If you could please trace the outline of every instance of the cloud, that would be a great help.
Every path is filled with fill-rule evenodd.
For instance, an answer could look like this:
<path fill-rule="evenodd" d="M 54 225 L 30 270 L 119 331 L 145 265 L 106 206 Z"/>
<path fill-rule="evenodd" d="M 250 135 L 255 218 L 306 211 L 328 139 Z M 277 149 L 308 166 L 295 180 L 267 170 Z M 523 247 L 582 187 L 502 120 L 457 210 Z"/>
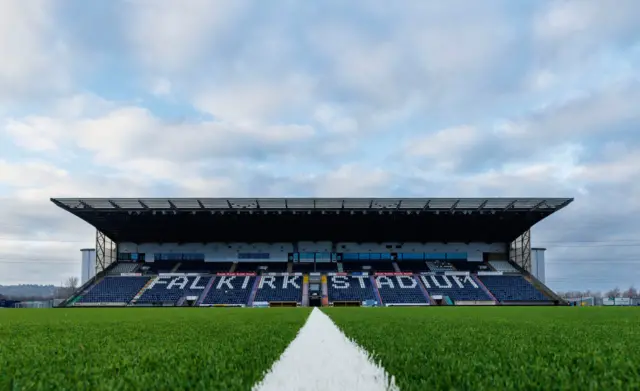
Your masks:
<path fill-rule="evenodd" d="M 26 2 L 17 0 L 3 1 L 0 7 L 0 52 L 2 56 L 0 63 L 0 106 L 13 106 L 20 100 L 49 94 L 67 89 L 71 83 L 69 72 L 71 66 L 70 49 L 62 31 L 55 24 L 55 3 L 45 0 L 38 0 Z"/>
<path fill-rule="evenodd" d="M 233 24 L 243 9 L 246 2 L 242 0 L 232 2 L 216 0 L 189 0 L 178 3 L 169 0 L 151 1 L 127 1 L 127 13 L 126 33 L 131 39 L 132 48 L 138 59 L 145 65 L 163 72 L 181 72 L 205 55 L 209 46 L 224 40 L 226 28 Z"/>

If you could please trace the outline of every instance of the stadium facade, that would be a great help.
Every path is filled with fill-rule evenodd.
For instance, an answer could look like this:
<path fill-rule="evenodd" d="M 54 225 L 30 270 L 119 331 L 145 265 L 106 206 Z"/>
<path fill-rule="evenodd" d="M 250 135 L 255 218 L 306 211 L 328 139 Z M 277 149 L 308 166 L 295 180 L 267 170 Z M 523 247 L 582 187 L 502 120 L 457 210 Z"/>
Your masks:
<path fill-rule="evenodd" d="M 51 199 L 55 204 L 96 227 L 95 273 L 64 306 L 344 306 L 515 305 L 540 305 L 567 304 L 539 280 L 540 254 L 531 249 L 530 227 L 571 203 L 572 198 L 436 198 L 376 199 L 354 198 L 293 198 L 241 199 L 211 198 L 151 199 Z"/>

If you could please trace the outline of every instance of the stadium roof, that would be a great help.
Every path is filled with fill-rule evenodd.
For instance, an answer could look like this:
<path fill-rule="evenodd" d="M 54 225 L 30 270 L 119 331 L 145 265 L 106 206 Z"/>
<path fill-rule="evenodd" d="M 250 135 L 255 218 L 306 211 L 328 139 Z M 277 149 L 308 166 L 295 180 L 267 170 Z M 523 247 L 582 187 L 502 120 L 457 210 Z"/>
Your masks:
<path fill-rule="evenodd" d="M 229 211 L 235 212 L 256 210 L 273 211 L 294 211 L 298 210 L 335 211 L 374 211 L 387 210 L 410 211 L 447 212 L 452 213 L 466 211 L 478 212 L 487 211 L 509 212 L 514 211 L 531 211 L 535 210 L 552 212 L 567 206 L 573 199 L 569 198 L 90 198 L 78 199 L 61 198 L 51 200 L 58 206 L 73 213 L 74 210 L 119 211 Z"/>
<path fill-rule="evenodd" d="M 50 200 L 56 205 L 86 221 L 115 241 L 149 242 L 268 241 L 312 240 L 367 241 L 463 240 L 506 241 L 519 235 L 541 220 L 572 202 L 573 198 L 59 198 Z"/>

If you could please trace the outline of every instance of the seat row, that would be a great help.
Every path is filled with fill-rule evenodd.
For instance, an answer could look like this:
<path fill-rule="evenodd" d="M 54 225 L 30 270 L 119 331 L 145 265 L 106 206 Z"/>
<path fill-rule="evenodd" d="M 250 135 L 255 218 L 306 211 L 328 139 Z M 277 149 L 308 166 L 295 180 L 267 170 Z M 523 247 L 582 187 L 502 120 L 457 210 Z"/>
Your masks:
<path fill-rule="evenodd" d="M 268 275 L 256 276 L 252 275 L 196 276 L 184 275 L 152 276 L 105 276 L 86 291 L 74 302 L 78 305 L 105 304 L 122 305 L 182 305 L 186 301 L 193 305 L 250 305 L 256 303 L 284 302 L 301 304 L 303 300 L 303 276 L 290 274 L 276 276 Z M 330 303 L 353 302 L 374 302 L 380 305 L 403 304 L 431 304 L 439 300 L 448 299 L 454 303 L 475 302 L 542 302 L 550 300 L 521 275 L 402 275 L 380 276 L 356 275 L 329 275 L 327 279 L 327 298 Z"/>

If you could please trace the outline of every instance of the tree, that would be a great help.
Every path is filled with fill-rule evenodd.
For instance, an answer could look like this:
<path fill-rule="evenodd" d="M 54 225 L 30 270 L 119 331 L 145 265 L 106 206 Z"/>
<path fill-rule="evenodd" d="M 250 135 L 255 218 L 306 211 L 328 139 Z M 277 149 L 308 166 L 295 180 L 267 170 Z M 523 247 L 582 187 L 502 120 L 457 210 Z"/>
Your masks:
<path fill-rule="evenodd" d="M 619 288 L 617 287 L 605 293 L 604 297 L 614 298 L 617 297 L 621 297 L 621 292 Z"/>
<path fill-rule="evenodd" d="M 79 281 L 78 277 L 72 276 L 74 277 L 70 277 L 66 280 L 65 287 L 66 288 L 72 289 L 74 292 L 77 287 L 78 287 L 78 283 Z"/>
<path fill-rule="evenodd" d="M 66 299 L 73 295 L 76 290 L 78 286 L 79 279 L 74 276 L 68 278 L 62 285 L 61 287 L 57 288 L 55 293 L 54 298 L 59 299 Z"/>
<path fill-rule="evenodd" d="M 638 291 L 634 288 L 636 287 L 632 286 L 629 288 L 624 292 L 623 291 L 622 297 L 629 298 L 633 298 L 638 296 Z"/>

